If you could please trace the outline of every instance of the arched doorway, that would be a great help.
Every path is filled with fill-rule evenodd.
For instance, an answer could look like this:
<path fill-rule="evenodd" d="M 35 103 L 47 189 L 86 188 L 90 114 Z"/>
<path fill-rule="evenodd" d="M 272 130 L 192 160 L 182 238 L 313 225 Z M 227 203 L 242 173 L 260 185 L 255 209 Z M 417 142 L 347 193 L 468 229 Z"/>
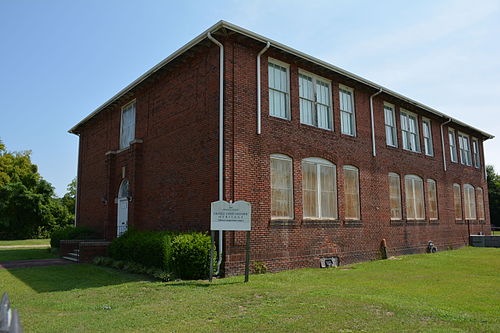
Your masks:
<path fill-rule="evenodd" d="M 119 237 L 128 230 L 128 215 L 129 193 L 129 181 L 126 179 L 124 179 L 121 184 L 119 189 L 117 203 L 118 203 L 117 220 L 117 237 Z"/>

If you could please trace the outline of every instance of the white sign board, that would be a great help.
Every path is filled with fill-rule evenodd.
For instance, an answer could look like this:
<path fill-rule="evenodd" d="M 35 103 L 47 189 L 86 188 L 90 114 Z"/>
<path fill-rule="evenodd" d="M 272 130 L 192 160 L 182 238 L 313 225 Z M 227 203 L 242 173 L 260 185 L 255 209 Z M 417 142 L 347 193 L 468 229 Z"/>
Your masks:
<path fill-rule="evenodd" d="M 238 201 L 231 203 L 224 201 L 216 201 L 211 203 L 211 230 L 247 231 L 251 231 L 251 203 L 244 201 Z"/>

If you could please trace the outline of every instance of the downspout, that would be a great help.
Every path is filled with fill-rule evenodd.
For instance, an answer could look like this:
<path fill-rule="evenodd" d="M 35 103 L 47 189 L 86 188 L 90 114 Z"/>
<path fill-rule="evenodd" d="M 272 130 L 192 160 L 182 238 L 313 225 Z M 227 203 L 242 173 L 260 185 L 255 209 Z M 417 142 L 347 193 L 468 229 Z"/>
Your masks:
<path fill-rule="evenodd" d="M 224 49 L 223 45 L 219 41 L 212 37 L 211 33 L 209 31 L 207 34 L 208 39 L 215 43 L 219 47 L 220 51 L 219 62 L 219 106 L 219 188 L 218 192 L 219 196 L 219 200 L 224 200 L 223 187 L 223 183 L 224 143 L 224 99 L 223 101 L 224 95 Z M 222 260 L 223 238 L 223 231 L 219 229 L 219 245 L 218 254 L 217 269 L 214 275 L 218 275 L 220 272 L 220 268 Z"/>
<path fill-rule="evenodd" d="M 444 136 L 443 131 L 443 126 L 451 122 L 452 121 L 450 117 L 448 120 L 440 125 L 441 139 L 442 147 L 442 151 L 443 163 L 444 171 L 447 171 L 447 166 L 445 154 Z"/>
<path fill-rule="evenodd" d="M 370 96 L 370 106 L 371 126 L 372 146 L 372 154 L 375 158 L 376 154 L 376 149 L 375 134 L 374 117 L 373 102 L 373 98 L 383 92 L 383 90 L 381 87 L 380 90 Z"/>
<path fill-rule="evenodd" d="M 260 59 L 261 55 L 268 50 L 271 44 L 268 41 L 266 45 L 258 54 L 257 57 L 257 134 L 260 135 L 261 133 L 261 78 Z"/>

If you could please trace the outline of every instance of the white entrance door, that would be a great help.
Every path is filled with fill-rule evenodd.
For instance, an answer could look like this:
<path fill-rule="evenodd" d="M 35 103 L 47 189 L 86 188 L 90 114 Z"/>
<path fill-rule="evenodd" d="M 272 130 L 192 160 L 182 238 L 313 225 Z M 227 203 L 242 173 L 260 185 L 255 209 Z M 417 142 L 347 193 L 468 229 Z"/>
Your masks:
<path fill-rule="evenodd" d="M 128 198 L 124 197 L 126 198 L 119 198 L 118 201 L 117 223 L 117 237 L 121 236 L 121 235 L 127 231 L 128 227 Z"/>

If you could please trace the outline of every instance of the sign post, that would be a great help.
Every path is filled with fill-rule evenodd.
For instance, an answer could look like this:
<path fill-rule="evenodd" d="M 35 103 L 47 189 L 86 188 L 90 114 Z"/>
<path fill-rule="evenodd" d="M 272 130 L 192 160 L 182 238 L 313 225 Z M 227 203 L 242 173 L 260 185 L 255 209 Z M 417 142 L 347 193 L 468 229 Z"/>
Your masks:
<path fill-rule="evenodd" d="M 250 242 L 251 220 L 251 203 L 244 201 L 229 202 L 223 201 L 216 201 L 211 203 L 211 238 L 213 243 L 214 230 L 239 231 L 246 231 L 246 249 L 245 272 L 245 282 L 248 282 L 250 259 Z M 213 271 L 213 247 L 211 247 L 210 258 L 210 272 L 209 281 L 212 281 Z"/>

